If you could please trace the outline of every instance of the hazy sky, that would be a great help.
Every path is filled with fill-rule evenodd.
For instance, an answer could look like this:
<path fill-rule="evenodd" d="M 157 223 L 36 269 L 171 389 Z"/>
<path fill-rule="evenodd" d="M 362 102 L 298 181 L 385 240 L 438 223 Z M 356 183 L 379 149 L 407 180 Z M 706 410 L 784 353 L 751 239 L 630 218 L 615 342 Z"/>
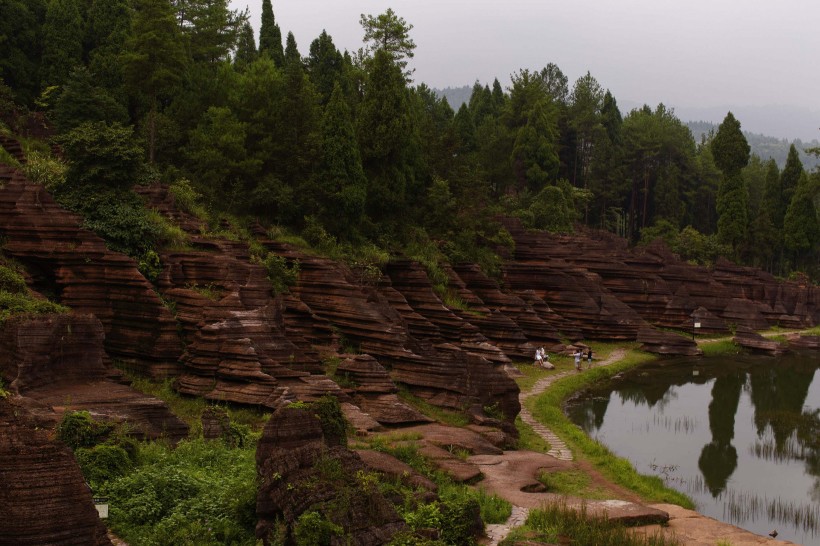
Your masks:
<path fill-rule="evenodd" d="M 273 0 L 274 14 L 284 36 L 293 31 L 301 54 L 306 55 L 311 41 L 325 28 L 338 48 L 353 51 L 362 46 L 361 13 L 376 15 L 390 7 L 414 27 L 410 33 L 417 46 L 411 66 L 415 68 L 414 81 L 439 88 L 492 82 L 495 77 L 507 88 L 511 74 L 521 68 L 539 69 L 553 61 L 573 81 L 588 71 L 624 105 L 665 103 L 680 112 L 698 112 L 697 108 L 719 107 L 717 111 L 777 105 L 791 111 L 798 109 L 812 111 L 809 129 L 796 130 L 791 136 L 820 139 L 820 2 L 812 0 L 509 0 L 457 2 L 452 0 L 356 1 L 334 0 Z M 232 8 L 249 8 L 253 25 L 258 31 L 262 0 L 232 0 Z"/>

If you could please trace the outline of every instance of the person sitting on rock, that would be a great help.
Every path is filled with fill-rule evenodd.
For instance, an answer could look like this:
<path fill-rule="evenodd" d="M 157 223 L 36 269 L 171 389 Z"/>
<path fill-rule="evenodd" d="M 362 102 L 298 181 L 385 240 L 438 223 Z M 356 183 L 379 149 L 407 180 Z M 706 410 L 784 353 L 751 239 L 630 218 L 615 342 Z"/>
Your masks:
<path fill-rule="evenodd" d="M 556 368 L 555 367 L 549 360 L 549 354 L 547 353 L 543 347 L 541 348 L 543 360 L 542 361 L 542 368 L 547 369 L 551 370 Z"/>
<path fill-rule="evenodd" d="M 541 348 L 537 348 L 535 354 L 534 366 L 535 365 L 540 366 L 543 364 L 543 355 L 542 350 Z"/>

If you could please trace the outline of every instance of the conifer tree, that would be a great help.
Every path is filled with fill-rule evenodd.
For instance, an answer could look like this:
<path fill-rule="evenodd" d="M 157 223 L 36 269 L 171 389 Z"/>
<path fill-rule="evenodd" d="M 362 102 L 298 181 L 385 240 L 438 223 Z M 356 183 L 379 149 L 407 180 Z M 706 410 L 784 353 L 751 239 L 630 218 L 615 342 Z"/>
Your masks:
<path fill-rule="evenodd" d="M 781 198 L 779 205 L 777 220 L 779 225 L 783 225 L 786 212 L 792 201 L 792 199 L 801 177 L 804 172 L 803 166 L 796 149 L 795 145 L 791 143 L 785 166 L 781 174 L 780 182 Z"/>
<path fill-rule="evenodd" d="M 0 54 L 0 78 L 9 86 L 20 103 L 30 105 L 37 95 L 39 86 L 39 72 L 41 59 L 42 27 L 46 12 L 46 0 L 5 0 L 0 3 L 0 36 L 2 36 L 2 54 Z"/>
<path fill-rule="evenodd" d="M 123 71 L 120 57 L 131 30 L 131 8 L 128 0 L 95 0 L 88 11 L 87 42 L 89 49 L 89 60 L 88 67 L 95 80 L 95 84 L 106 89 L 116 98 L 125 105 L 125 98 L 123 94 Z"/>
<path fill-rule="evenodd" d="M 61 85 L 65 83 L 71 70 L 82 63 L 84 32 L 84 23 L 76 0 L 49 0 L 43 31 L 42 77 L 44 86 Z"/>
<path fill-rule="evenodd" d="M 748 225 L 748 193 L 741 172 L 748 163 L 750 155 L 750 147 L 742 133 L 739 123 L 730 111 L 719 127 L 711 143 L 711 148 L 716 164 L 723 173 L 723 179 L 720 185 L 717 199 L 718 225 L 718 237 L 721 242 L 731 246 L 736 258 L 739 254 L 743 243 L 746 239 L 746 232 Z"/>
<path fill-rule="evenodd" d="M 288 32 L 284 57 L 285 66 L 295 65 L 300 66 L 302 65 L 302 60 L 294 36 L 292 32 Z"/>
<path fill-rule="evenodd" d="M 820 184 L 816 177 L 810 177 L 803 171 L 793 193 L 790 204 L 785 216 L 783 230 L 785 247 L 791 256 L 793 266 L 800 268 L 808 266 L 817 267 L 817 259 L 820 248 L 820 224 L 814 202 L 820 194 Z"/>
<path fill-rule="evenodd" d="M 284 65 L 284 52 L 282 42 L 281 30 L 276 22 L 272 7 L 271 0 L 263 0 L 262 5 L 261 24 L 260 28 L 259 47 L 260 54 L 267 54 L 274 62 L 276 66 L 280 67 Z"/>
<path fill-rule="evenodd" d="M 408 78 L 412 71 L 405 71 L 407 60 L 413 58 L 416 45 L 408 35 L 413 26 L 397 15 L 392 9 L 388 8 L 386 12 L 377 16 L 361 14 L 360 23 L 364 29 L 365 33 L 363 41 L 368 43 L 368 50 L 372 55 L 377 51 L 385 51 L 397 66 L 399 66 Z"/>
<path fill-rule="evenodd" d="M 321 200 L 325 208 L 321 217 L 327 219 L 328 228 L 335 234 L 349 239 L 354 237 L 365 211 L 367 184 L 362 165 L 351 114 L 340 85 L 336 82 L 325 110 L 322 125 L 322 150 L 317 175 L 321 190 Z"/>
<path fill-rule="evenodd" d="M 256 59 L 258 54 L 255 41 L 253 29 L 249 21 L 246 20 L 241 26 L 237 38 L 237 43 L 236 52 L 234 56 L 234 62 L 236 67 L 240 70 L 244 69 Z"/>
<path fill-rule="evenodd" d="M 343 57 L 334 44 L 331 37 L 323 30 L 319 37 L 314 40 L 310 45 L 307 61 L 307 70 L 314 85 L 320 95 L 322 104 L 326 104 L 337 82 L 343 86 L 343 91 L 347 91 L 342 80 L 344 61 Z"/>
<path fill-rule="evenodd" d="M 143 110 L 147 110 L 146 119 L 149 162 L 153 163 L 155 158 L 157 130 L 157 116 L 160 111 L 161 99 L 168 97 L 180 79 L 185 62 L 185 57 L 179 29 L 169 0 L 136 0 L 132 31 L 123 54 L 122 59 L 126 83 L 132 95 L 141 99 L 143 104 Z"/>

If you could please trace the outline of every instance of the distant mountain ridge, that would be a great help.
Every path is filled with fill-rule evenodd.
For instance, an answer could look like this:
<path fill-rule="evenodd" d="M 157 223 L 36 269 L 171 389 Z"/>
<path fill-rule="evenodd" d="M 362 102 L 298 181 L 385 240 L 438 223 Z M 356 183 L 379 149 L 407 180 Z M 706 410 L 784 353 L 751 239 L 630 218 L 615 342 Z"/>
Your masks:
<path fill-rule="evenodd" d="M 675 108 L 675 112 L 679 119 L 700 120 L 685 122 L 692 132 L 696 142 L 700 142 L 702 135 L 716 129 L 726 113 L 731 110 L 740 121 L 743 127 L 757 131 L 745 130 L 744 134 L 749 142 L 752 152 L 764 160 L 774 159 L 781 169 L 785 164 L 790 145 L 794 142 L 805 170 L 811 170 L 820 166 L 820 158 L 805 153 L 805 148 L 820 147 L 820 112 L 780 106 L 746 107 Z M 467 85 L 459 87 L 449 87 L 442 89 L 432 88 L 437 96 L 446 98 L 453 110 L 458 111 L 462 103 L 468 103 L 472 92 L 472 86 Z M 618 101 L 623 116 L 641 105 L 633 101 Z M 787 139 L 781 135 L 791 135 Z"/>

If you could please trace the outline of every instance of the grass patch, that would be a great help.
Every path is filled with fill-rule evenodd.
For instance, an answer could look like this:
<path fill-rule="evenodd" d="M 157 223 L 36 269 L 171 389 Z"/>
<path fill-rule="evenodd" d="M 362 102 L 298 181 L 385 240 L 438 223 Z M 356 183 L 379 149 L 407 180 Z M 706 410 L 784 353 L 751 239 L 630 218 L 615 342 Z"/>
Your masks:
<path fill-rule="evenodd" d="M 581 471 L 542 472 L 538 475 L 538 481 L 545 485 L 549 492 L 569 496 L 581 497 L 585 499 L 600 500 L 608 499 L 613 497 L 613 493 L 604 488 L 593 486 L 590 476 Z"/>
<path fill-rule="evenodd" d="M 158 381 L 134 374 L 129 370 L 124 370 L 131 381 L 131 387 L 143 393 L 163 400 L 169 407 L 172 413 L 187 423 L 190 428 L 190 436 L 195 437 L 201 434 L 201 417 L 204 410 L 213 404 L 202 398 L 182 395 L 173 389 L 173 379 Z M 270 416 L 270 412 L 252 408 L 242 408 L 223 405 L 231 422 L 249 427 L 253 431 L 260 432 Z"/>
<path fill-rule="evenodd" d="M 537 420 L 549 427 L 564 440 L 573 452 L 582 454 L 603 474 L 614 482 L 635 492 L 648 501 L 673 503 L 689 508 L 693 508 L 692 500 L 680 493 L 665 486 L 661 478 L 639 474 L 626 459 L 618 457 L 602 444 L 589 438 L 586 434 L 566 417 L 562 410 L 563 403 L 572 394 L 595 383 L 609 380 L 616 374 L 654 359 L 654 355 L 632 350 L 622 360 L 609 366 L 594 368 L 583 373 L 570 375 L 556 382 L 544 393 L 527 401 L 526 406 Z"/>
<path fill-rule="evenodd" d="M 470 423 L 469 418 L 462 412 L 442 408 L 435 406 L 411 393 L 405 388 L 400 388 L 398 394 L 401 399 L 413 407 L 424 415 L 441 423 L 453 426 L 464 427 Z"/>
<path fill-rule="evenodd" d="M 721 340 L 700 344 L 699 346 L 705 357 L 740 354 L 741 350 L 740 346 L 736 344 L 730 339 L 719 339 Z"/>
<path fill-rule="evenodd" d="M 465 499 L 473 499 L 478 502 L 481 509 L 481 517 L 485 524 L 497 524 L 506 522 L 510 516 L 512 511 L 512 504 L 494 494 L 489 494 L 482 489 L 448 481 L 440 484 L 438 494 L 444 502 Z"/>
<path fill-rule="evenodd" d="M 528 517 L 524 526 L 513 529 L 506 539 L 501 542 L 501 546 L 510 546 L 525 540 L 575 546 L 681 546 L 680 541 L 658 534 L 647 537 L 638 534 L 618 523 L 603 518 L 588 516 L 585 505 L 578 510 L 568 507 L 563 503 L 556 503 L 539 510 L 533 510 Z"/>

